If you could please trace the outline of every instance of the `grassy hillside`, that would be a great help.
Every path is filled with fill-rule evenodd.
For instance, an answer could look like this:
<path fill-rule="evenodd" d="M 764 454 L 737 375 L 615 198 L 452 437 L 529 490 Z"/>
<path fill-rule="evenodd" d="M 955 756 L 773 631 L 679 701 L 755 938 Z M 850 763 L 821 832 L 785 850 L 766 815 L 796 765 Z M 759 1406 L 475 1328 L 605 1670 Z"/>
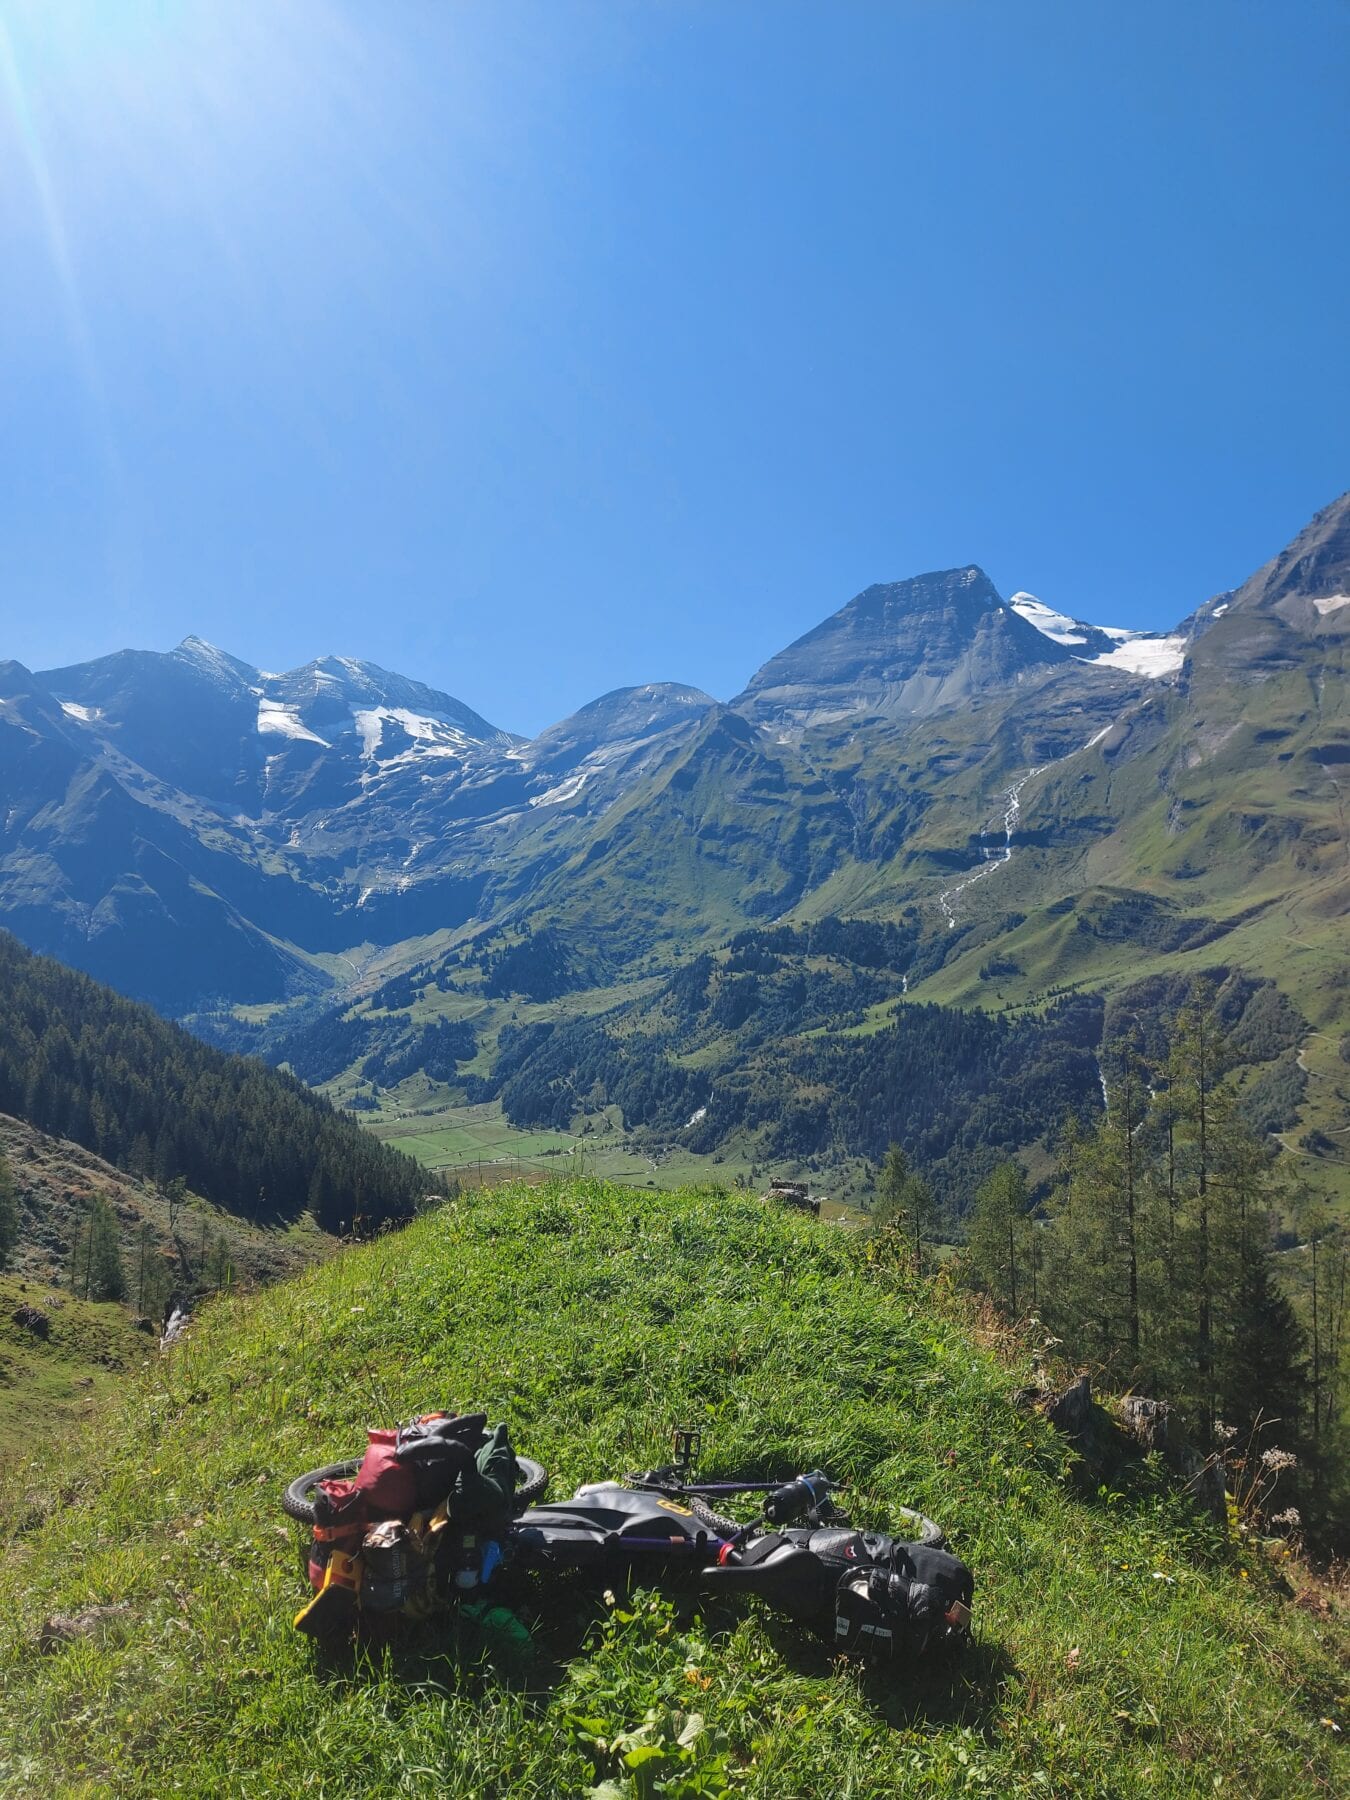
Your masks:
<path fill-rule="evenodd" d="M 152 1182 L 125 1174 L 75 1143 L 46 1135 L 0 1112 L 0 1150 L 8 1158 L 20 1214 L 20 1236 L 12 1272 L 0 1277 L 0 1451 L 12 1455 L 38 1434 L 86 1428 L 108 1391 L 155 1353 L 157 1334 L 135 1329 L 132 1316 L 144 1306 L 157 1329 L 162 1297 L 171 1292 L 187 1297 L 211 1277 L 209 1258 L 223 1243 L 233 1280 L 246 1287 L 282 1279 L 331 1252 L 335 1241 L 317 1229 L 307 1215 L 294 1224 L 266 1230 L 190 1194 L 172 1217 L 168 1196 Z M 72 1243 L 86 1232 L 91 1205 L 101 1198 L 111 1210 L 127 1285 L 126 1303 L 85 1301 L 78 1293 L 79 1273 Z M 17 1322 L 12 1315 L 23 1305 L 35 1309 L 48 1321 L 45 1337 Z"/>
<path fill-rule="evenodd" d="M 236 1279 L 247 1287 L 284 1278 L 331 1251 L 334 1241 L 305 1214 L 295 1223 L 268 1228 L 255 1225 L 193 1193 L 187 1195 L 171 1232 L 169 1198 L 152 1180 L 125 1173 L 76 1143 L 40 1132 L 22 1120 L 0 1113 L 0 1148 L 8 1158 L 20 1211 L 21 1234 L 15 1257 L 15 1272 L 30 1282 L 64 1290 L 70 1286 L 72 1237 L 84 1227 L 91 1203 L 100 1196 L 110 1204 L 117 1224 L 119 1249 L 128 1280 L 128 1304 L 137 1303 L 141 1239 L 146 1236 L 150 1255 L 170 1263 L 170 1287 L 188 1294 L 201 1278 L 207 1251 L 223 1238 Z"/>
<path fill-rule="evenodd" d="M 152 1175 L 163 1186 L 178 1179 L 213 1203 L 256 1224 L 293 1223 L 308 1209 L 326 1231 L 369 1230 L 412 1213 L 425 1192 L 427 1178 L 414 1162 L 379 1144 L 299 1081 L 245 1057 L 222 1053 L 140 1004 L 49 958 L 33 955 L 8 933 L 0 932 L 0 1108 L 47 1134 L 69 1138 L 131 1173 Z"/>
<path fill-rule="evenodd" d="M 1075 1489 L 1064 1444 L 1008 1404 L 1018 1375 L 976 1347 L 957 1321 L 845 1233 L 715 1193 L 643 1194 L 586 1183 L 501 1191 L 462 1201 L 260 1296 L 222 1300 L 82 1441 L 41 1443 L 4 1478 L 0 1572 L 0 1672 L 7 1707 L 0 1794 L 345 1794 L 555 1797 L 634 1792 L 608 1745 L 650 1718 L 671 1749 L 669 1795 L 793 1797 L 848 1795 L 1312 1796 L 1344 1790 L 1334 1720 L 1346 1706 L 1338 1619 L 1278 1597 L 1262 1565 L 1233 1551 L 1145 1471 L 1087 1499 Z M 569 1586 L 508 1591 L 513 1613 L 427 1627 L 395 1648 L 323 1659 L 288 1624 L 301 1595 L 296 1539 L 276 1501 L 292 1473 L 355 1448 L 364 1424 L 470 1398 L 511 1421 L 518 1442 L 554 1470 L 554 1490 L 658 1458 L 675 1423 L 703 1425 L 711 1470 L 824 1467 L 851 1481 L 858 1522 L 878 1525 L 903 1500 L 941 1518 L 977 1574 L 977 1646 L 957 1665 L 866 1672 L 832 1663 L 822 1646 L 753 1608 L 642 1596 L 613 1605 Z M 97 1605 L 114 1609 L 73 1641 L 42 1650 L 43 1621 Z"/>
<path fill-rule="evenodd" d="M 50 1433 L 90 1430 L 99 1410 L 129 1370 L 136 1369 L 155 1353 L 156 1338 L 135 1329 L 128 1308 L 117 1304 L 86 1301 L 50 1291 L 14 1274 L 0 1276 L 0 1455 L 7 1461 L 26 1455 L 33 1441 Z M 39 1335 L 22 1322 L 23 1309 L 39 1312 L 46 1321 L 46 1336 Z"/>

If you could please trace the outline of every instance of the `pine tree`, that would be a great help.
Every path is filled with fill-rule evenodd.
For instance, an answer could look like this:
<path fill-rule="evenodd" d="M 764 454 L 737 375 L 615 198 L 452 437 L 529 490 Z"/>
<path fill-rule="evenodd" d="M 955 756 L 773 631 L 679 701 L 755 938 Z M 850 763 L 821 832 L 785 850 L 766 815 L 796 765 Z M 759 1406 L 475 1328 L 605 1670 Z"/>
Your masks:
<path fill-rule="evenodd" d="M 1072 1121 L 1061 1148 L 1059 1189 L 1048 1246 L 1052 1271 L 1043 1312 L 1056 1331 L 1075 1346 L 1076 1355 L 1109 1366 L 1126 1382 L 1144 1373 L 1153 1355 L 1151 1324 L 1153 1291 L 1158 1279 L 1159 1231 L 1142 1135 L 1147 1122 L 1148 1094 L 1136 1064 L 1128 1059 L 1118 1080 L 1108 1086 L 1106 1110 L 1091 1130 Z"/>
<path fill-rule="evenodd" d="M 1181 1133 L 1174 1177 L 1177 1202 L 1173 1269 L 1176 1295 L 1175 1376 L 1192 1393 L 1207 1440 L 1213 1436 L 1216 1413 L 1215 1311 L 1222 1241 L 1214 1233 L 1214 1114 L 1222 1062 L 1222 1044 L 1216 1019 L 1204 1004 L 1192 1004 L 1178 1016 L 1172 1035 L 1166 1072 L 1175 1132 Z M 1194 1380 L 1189 1380 L 1188 1365 L 1194 1363 Z"/>
<path fill-rule="evenodd" d="M 4 1150 L 0 1147 L 0 1270 L 7 1266 L 18 1244 L 20 1233 L 20 1220 L 13 1179 L 8 1160 Z"/>
<path fill-rule="evenodd" d="M 923 1272 L 925 1245 L 931 1245 L 935 1237 L 938 1209 L 931 1187 L 921 1175 L 914 1173 L 910 1178 L 906 1193 L 906 1215 L 916 1271 Z"/>
<path fill-rule="evenodd" d="M 1346 1408 L 1348 1323 L 1350 1311 L 1350 1245 L 1344 1225 L 1333 1216 L 1322 1199 L 1306 1191 L 1300 1196 L 1299 1230 L 1304 1242 L 1297 1257 L 1303 1281 L 1302 1310 L 1308 1346 L 1310 1403 L 1305 1453 L 1306 1479 L 1301 1485 L 1307 1524 L 1315 1535 L 1321 1531 L 1339 1539 L 1350 1516 L 1350 1409 Z"/>
<path fill-rule="evenodd" d="M 932 1241 L 937 1215 L 936 1203 L 927 1182 L 910 1168 L 905 1152 L 898 1143 L 893 1142 L 890 1146 L 878 1177 L 872 1211 L 874 1229 L 902 1231 L 911 1243 L 915 1269 L 922 1269 L 924 1243 Z"/>
<path fill-rule="evenodd" d="M 207 1285 L 220 1289 L 228 1288 L 234 1281 L 235 1272 L 227 1239 L 221 1231 L 216 1237 L 205 1263 L 204 1278 Z"/>
<path fill-rule="evenodd" d="M 1320 1195 L 1305 1187 L 1298 1192 L 1296 1207 L 1298 1230 L 1303 1242 L 1300 1259 L 1305 1286 L 1303 1295 L 1310 1364 L 1310 1432 L 1314 1447 L 1318 1447 L 1324 1434 L 1331 1431 L 1339 1414 L 1342 1366 L 1344 1358 L 1346 1307 L 1350 1251 L 1344 1227 L 1333 1215 Z"/>
<path fill-rule="evenodd" d="M 1260 1423 L 1259 1436 L 1287 1450 L 1303 1444 L 1303 1402 L 1307 1389 L 1306 1343 L 1289 1297 L 1277 1283 L 1269 1249 L 1254 1234 L 1240 1252 L 1233 1279 L 1223 1300 L 1223 1324 L 1216 1370 L 1216 1401 L 1225 1426 L 1237 1429 L 1239 1442 L 1247 1442 Z"/>
<path fill-rule="evenodd" d="M 1209 1446 L 1218 1420 L 1245 1436 L 1258 1421 L 1279 1418 L 1282 1446 L 1300 1442 L 1307 1375 L 1303 1334 L 1275 1264 L 1271 1219 L 1288 1200 L 1269 1152 L 1238 1114 L 1232 1094 L 1220 1079 L 1229 1055 L 1214 1013 L 1196 1004 L 1178 1016 L 1156 1102 L 1150 1106 L 1139 1071 L 1128 1064 L 1108 1092 L 1107 1113 L 1094 1129 L 1069 1132 L 1061 1159 L 1061 1195 L 1053 1225 L 1054 1279 L 1046 1314 L 1075 1355 L 1111 1365 L 1117 1379 L 1141 1380 L 1174 1404 Z"/>
<path fill-rule="evenodd" d="M 125 1299 L 126 1283 L 120 1253 L 116 1220 L 106 1198 L 100 1196 L 95 1199 L 90 1213 L 86 1251 L 87 1262 L 86 1293 L 88 1298 L 105 1301 Z"/>
<path fill-rule="evenodd" d="M 1032 1227 L 1028 1217 L 1029 1196 L 1024 1172 L 1018 1163 L 1010 1160 L 996 1168 L 976 1193 L 967 1246 L 962 1260 L 979 1285 L 1011 1319 L 1019 1316 L 1019 1307 L 1027 1302 L 1028 1238 Z"/>

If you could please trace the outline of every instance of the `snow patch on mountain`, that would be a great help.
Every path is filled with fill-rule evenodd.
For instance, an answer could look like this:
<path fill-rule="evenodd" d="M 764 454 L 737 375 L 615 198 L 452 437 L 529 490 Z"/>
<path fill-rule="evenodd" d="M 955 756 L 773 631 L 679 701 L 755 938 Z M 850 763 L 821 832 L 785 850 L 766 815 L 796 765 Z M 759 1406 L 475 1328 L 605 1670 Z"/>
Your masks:
<path fill-rule="evenodd" d="M 1025 591 L 1020 591 L 1012 596 L 1008 606 L 1045 636 L 1055 642 L 1065 646 L 1082 645 L 1087 641 L 1077 622 L 1047 606 L 1035 596 Z"/>
<path fill-rule="evenodd" d="M 92 723 L 101 716 L 99 709 L 85 706 L 74 702 L 60 701 L 61 708 L 67 715 L 85 723 Z"/>
<path fill-rule="evenodd" d="M 263 698 L 258 704 L 257 729 L 260 734 L 279 734 L 292 739 L 314 742 L 325 748 L 331 748 L 329 742 L 308 729 L 301 721 L 293 709 L 281 703 Z"/>
<path fill-rule="evenodd" d="M 1330 596 L 1315 598 L 1313 604 L 1319 614 L 1325 616 L 1350 604 L 1350 594 L 1339 594 Z"/>
<path fill-rule="evenodd" d="M 544 793 L 530 798 L 529 805 L 534 808 L 546 805 L 561 804 L 579 795 L 593 770 L 584 768 Z"/>
<path fill-rule="evenodd" d="M 386 722 L 393 722 L 415 741 L 415 750 L 386 760 L 395 761 L 412 754 L 461 755 L 471 742 L 464 732 L 441 717 L 419 714 L 407 708 L 378 706 L 373 708 L 352 709 L 353 720 L 362 741 L 362 756 L 367 759 L 376 759 L 382 741 Z"/>
<path fill-rule="evenodd" d="M 1113 668 L 1154 679 L 1178 673 L 1184 661 L 1187 639 L 1182 636 L 1153 637 L 1133 636 L 1120 643 L 1116 648 L 1089 660 L 1093 666 Z"/>
<path fill-rule="evenodd" d="M 1153 679 L 1174 674 L 1182 667 L 1187 639 L 1181 635 L 1163 636 L 1118 627 L 1098 626 L 1061 614 L 1026 592 L 1018 592 L 1008 605 L 1044 636 L 1061 645 L 1098 649 L 1103 639 L 1113 644 L 1111 649 L 1077 657 L 1083 664 L 1127 672 Z"/>

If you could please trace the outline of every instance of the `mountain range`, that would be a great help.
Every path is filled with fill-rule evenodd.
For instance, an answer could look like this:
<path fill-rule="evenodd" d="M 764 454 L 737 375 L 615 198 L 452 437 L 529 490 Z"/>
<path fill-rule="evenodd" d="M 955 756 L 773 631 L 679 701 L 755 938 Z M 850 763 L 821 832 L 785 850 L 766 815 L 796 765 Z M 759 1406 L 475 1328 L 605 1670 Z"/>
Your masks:
<path fill-rule="evenodd" d="M 329 656 L 283 675 L 265 673 L 193 637 L 165 655 L 135 650 L 40 673 L 0 664 L 0 765 L 6 801 L 0 870 L 0 918 L 22 938 L 176 1014 L 213 1002 L 271 1001 L 326 985 L 325 959 L 549 909 L 632 873 L 634 851 L 660 837 L 688 875 L 643 900 L 654 930 L 683 938 L 788 911 L 827 883 L 875 906 L 899 896 L 922 899 L 934 873 L 960 868 L 998 813 L 1001 781 L 1079 753 L 1081 761 L 1051 778 L 1060 792 L 1058 861 L 1081 862 L 1083 806 L 1065 818 L 1064 787 L 1107 787 L 1171 730 L 1197 739 L 1166 779 L 1212 760 L 1216 693 L 1314 671 L 1299 699 L 1302 723 L 1314 723 L 1322 680 L 1337 674 L 1350 614 L 1331 603 L 1350 582 L 1345 566 L 1346 501 L 1339 502 L 1239 593 L 1212 600 L 1169 636 L 1131 634 L 1070 619 L 1022 593 L 1006 603 L 977 567 L 870 588 L 767 662 L 726 707 L 692 688 L 664 682 L 608 694 L 528 742 L 496 728 L 460 700 L 369 663 Z M 1137 823 L 1108 802 L 1095 836 Z M 1167 833 L 1175 840 L 1188 801 L 1177 795 Z M 734 846 L 748 837 L 758 849 L 739 872 Z"/>
<path fill-rule="evenodd" d="M 1205 600 L 1169 634 L 1144 634 L 1088 623 L 1021 592 L 1006 600 L 974 565 L 868 588 L 766 662 L 729 703 L 669 681 L 608 693 L 529 741 L 499 729 L 458 698 L 369 663 L 333 656 L 275 675 L 192 637 L 165 654 L 133 650 L 46 672 L 0 663 L 0 922 L 26 943 L 243 1047 L 264 1049 L 317 1017 L 383 1010 L 477 1021 L 477 1071 L 491 1066 L 506 1020 L 609 1011 L 740 932 L 852 919 L 906 931 L 905 970 L 871 1025 L 914 998 L 999 1011 L 1043 1007 L 1052 997 L 1220 963 L 1275 981 L 1330 1043 L 1350 1027 L 1345 917 L 1350 896 L 1345 649 L 1350 623 L 1350 495 L 1345 495 L 1238 589 Z"/>

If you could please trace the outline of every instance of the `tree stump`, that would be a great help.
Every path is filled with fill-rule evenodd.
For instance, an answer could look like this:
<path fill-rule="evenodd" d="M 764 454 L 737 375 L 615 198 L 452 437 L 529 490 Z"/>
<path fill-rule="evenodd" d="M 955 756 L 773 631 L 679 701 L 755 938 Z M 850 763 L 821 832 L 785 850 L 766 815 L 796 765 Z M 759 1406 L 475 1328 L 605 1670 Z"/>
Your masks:
<path fill-rule="evenodd" d="M 1168 1448 L 1170 1408 L 1167 1402 L 1131 1395 L 1121 1401 L 1121 1421 L 1123 1429 L 1146 1451 L 1164 1451 Z"/>
<path fill-rule="evenodd" d="M 1091 1379 L 1084 1373 L 1078 1377 L 1064 1392 L 1052 1398 L 1044 1407 L 1045 1416 L 1054 1427 L 1066 1436 L 1075 1437 L 1081 1434 L 1088 1422 L 1092 1406 Z"/>

